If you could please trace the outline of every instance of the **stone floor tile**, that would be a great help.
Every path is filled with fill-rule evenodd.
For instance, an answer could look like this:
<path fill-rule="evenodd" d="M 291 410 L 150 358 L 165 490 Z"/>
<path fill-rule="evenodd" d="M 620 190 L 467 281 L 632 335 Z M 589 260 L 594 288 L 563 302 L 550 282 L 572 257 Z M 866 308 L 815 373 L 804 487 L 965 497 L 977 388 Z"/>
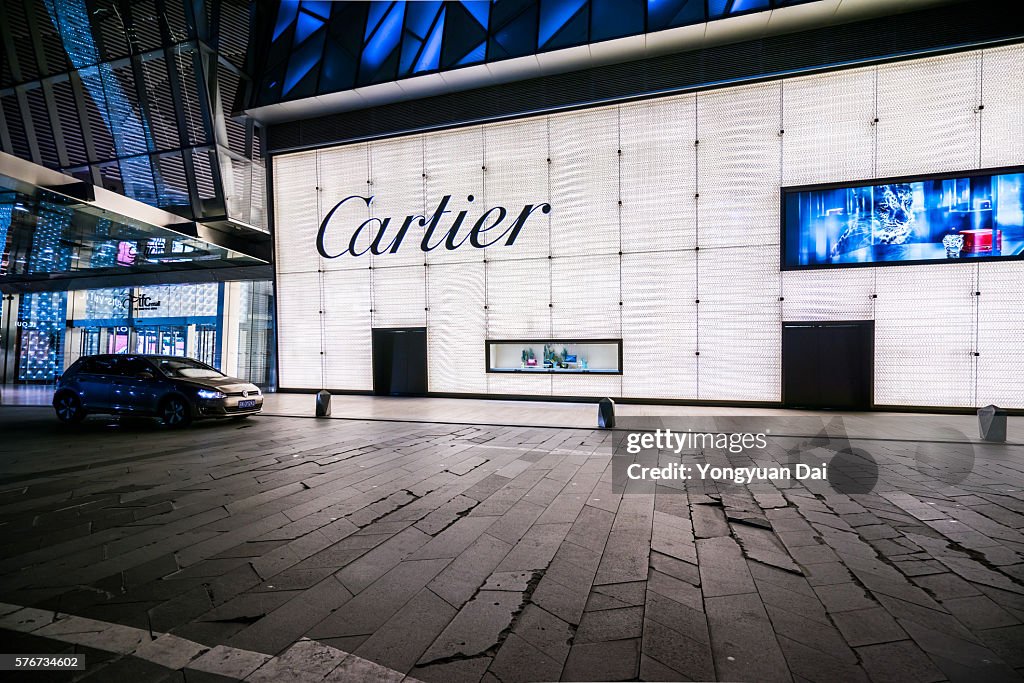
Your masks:
<path fill-rule="evenodd" d="M 578 643 L 600 642 L 633 638 L 640 638 L 642 630 L 644 611 L 643 607 L 628 607 L 619 609 L 585 612 L 582 617 L 573 642 Z"/>
<path fill-rule="evenodd" d="M 1019 625 L 999 628 L 987 629 L 977 633 L 985 645 L 1002 658 L 1008 665 L 1018 669 L 1024 668 L 1024 625 Z"/>
<path fill-rule="evenodd" d="M 420 658 L 418 663 L 421 667 L 432 662 L 457 656 L 470 657 L 484 653 L 498 643 L 501 635 L 512 623 L 513 615 L 519 611 L 523 603 L 523 594 L 503 591 L 481 591 L 460 610 Z"/>
<path fill-rule="evenodd" d="M 699 588 L 687 582 L 652 569 L 649 574 L 647 586 L 648 590 L 662 595 L 697 610 L 703 610 L 702 601 L 703 597 Z"/>
<path fill-rule="evenodd" d="M 135 650 L 134 655 L 170 669 L 181 669 L 198 656 L 208 650 L 208 648 L 195 642 L 178 637 L 172 634 L 164 634 L 153 640 L 144 643 Z"/>
<path fill-rule="evenodd" d="M 645 680 L 685 680 L 708 681 L 715 679 L 715 673 L 710 643 L 703 641 L 693 641 L 669 626 L 665 624 L 645 619 L 643 626 L 641 666 L 640 676 Z M 644 666 L 644 658 L 651 658 L 655 661 Z M 667 670 L 678 672 L 675 676 L 670 676 Z"/>
<path fill-rule="evenodd" d="M 418 660 L 456 615 L 456 609 L 428 589 L 423 589 L 359 646 L 353 650 L 354 654 L 402 672 L 407 672 L 413 668 Z"/>
<path fill-rule="evenodd" d="M 327 682 L 348 683 L 355 681 L 362 683 L 400 683 L 405 677 L 404 673 L 393 671 L 374 662 L 353 655 L 349 655 L 343 659 L 339 665 L 327 674 L 323 681 Z"/>
<path fill-rule="evenodd" d="M 756 588 L 744 561 L 740 548 L 734 540 L 728 537 L 697 539 L 697 548 L 702 591 L 705 597 L 721 596 L 755 592 Z"/>
<path fill-rule="evenodd" d="M 691 517 L 695 538 L 710 538 L 730 535 L 729 529 L 723 509 L 717 505 L 693 505 L 691 509 Z"/>
<path fill-rule="evenodd" d="M 569 650 L 569 644 L 573 641 L 574 633 L 573 627 L 565 621 L 533 604 L 527 604 L 516 620 L 512 632 L 542 652 L 560 665 L 564 662 Z"/>
<path fill-rule="evenodd" d="M 571 648 L 562 673 L 562 681 L 591 681 L 595 680 L 622 681 L 636 679 L 639 671 L 639 639 L 630 639 L 610 642 L 575 644 Z"/>
<path fill-rule="evenodd" d="M 708 597 L 705 601 L 716 674 L 721 680 L 786 681 L 790 679 L 789 670 L 768 617 L 757 594 L 743 594 Z"/>
<path fill-rule="evenodd" d="M 773 628 L 778 636 L 783 636 L 845 663 L 856 663 L 856 656 L 839 631 L 830 623 L 824 623 L 787 610 L 783 607 L 767 604 L 765 608 L 772 623 Z"/>
<path fill-rule="evenodd" d="M 317 642 L 303 639 L 299 641 L 278 656 L 269 660 L 245 679 L 247 683 L 304 683 L 308 681 L 320 681 L 329 675 L 348 657 L 347 653 Z"/>
<path fill-rule="evenodd" d="M 593 586 L 585 605 L 586 611 L 591 611 L 607 609 L 617 609 L 645 604 L 647 586 L 647 582 L 625 582 L 627 583 L 597 585 Z"/>
<path fill-rule="evenodd" d="M 345 602 L 316 626 L 309 629 L 307 636 L 313 638 L 371 634 L 380 627 L 448 564 L 448 560 L 420 560 L 403 562 L 351 599 Z"/>
<path fill-rule="evenodd" d="M 839 612 L 832 614 L 833 621 L 848 643 L 853 647 L 872 644 L 890 642 L 906 639 L 906 634 L 886 611 L 879 607 L 874 608 Z"/>
<path fill-rule="evenodd" d="M 862 586 L 852 582 L 826 585 L 815 587 L 815 592 L 827 611 L 831 613 L 877 607 L 877 603 L 873 600 Z"/>
<path fill-rule="evenodd" d="M 979 595 L 945 599 L 942 603 L 943 607 L 970 629 L 975 631 L 1022 624 L 1020 620 L 1002 608 L 986 596 Z"/>
<path fill-rule="evenodd" d="M 931 659 L 911 640 L 901 640 L 901 641 L 864 646 L 857 648 L 863 667 L 875 683 L 934 683 L 945 680 L 945 676 L 935 665 Z"/>
<path fill-rule="evenodd" d="M 538 570 L 547 567 L 570 528 L 571 524 L 554 524 L 534 525 L 512 549 L 497 567 L 496 571 Z"/>
<path fill-rule="evenodd" d="M 431 590 L 457 608 L 465 604 L 493 571 L 513 547 L 509 544 L 485 533 L 449 564 L 427 585 Z"/>
<path fill-rule="evenodd" d="M 219 645 L 189 663 L 187 670 L 194 670 L 239 679 L 244 679 L 267 662 L 271 656 L 250 651 Z"/>
<path fill-rule="evenodd" d="M 231 638 L 228 643 L 235 646 L 275 654 L 283 650 L 290 644 L 296 641 L 329 615 L 350 600 L 353 595 L 332 576 L 305 591 Z"/>
<path fill-rule="evenodd" d="M 506 639 L 492 661 L 488 670 L 495 680 L 501 683 L 531 683 L 535 681 L 558 681 L 562 670 L 562 662 L 552 658 L 529 642 L 512 632 Z"/>
<path fill-rule="evenodd" d="M 483 677 L 494 658 L 486 656 L 482 656 L 466 660 L 459 660 L 420 667 L 417 667 L 409 674 L 426 683 L 478 683 Z"/>

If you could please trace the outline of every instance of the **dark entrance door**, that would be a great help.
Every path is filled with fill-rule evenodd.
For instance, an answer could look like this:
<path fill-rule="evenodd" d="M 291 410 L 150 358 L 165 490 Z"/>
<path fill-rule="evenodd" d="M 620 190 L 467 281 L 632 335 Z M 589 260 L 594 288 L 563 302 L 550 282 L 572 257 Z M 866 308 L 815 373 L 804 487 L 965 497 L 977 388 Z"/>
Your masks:
<path fill-rule="evenodd" d="M 872 406 L 874 332 L 873 321 L 838 322 L 788 322 L 783 324 L 783 402 L 788 407 L 864 410 Z"/>
<path fill-rule="evenodd" d="M 374 394 L 379 395 L 422 395 L 427 393 L 427 351 L 426 328 L 377 328 L 372 330 L 373 358 L 373 372 Z"/>

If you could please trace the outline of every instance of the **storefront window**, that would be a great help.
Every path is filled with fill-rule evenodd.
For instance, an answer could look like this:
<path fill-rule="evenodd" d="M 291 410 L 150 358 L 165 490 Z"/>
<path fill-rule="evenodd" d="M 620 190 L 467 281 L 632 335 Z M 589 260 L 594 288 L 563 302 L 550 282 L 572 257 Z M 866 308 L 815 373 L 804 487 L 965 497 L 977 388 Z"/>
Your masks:
<path fill-rule="evenodd" d="M 143 354 L 194 358 L 230 375 L 251 381 L 265 388 L 272 388 L 276 381 L 274 349 L 273 288 L 271 281 L 235 281 L 231 282 L 141 286 L 6 296 L 0 316 L 0 382 L 51 383 L 79 357 L 100 354 Z"/>
<path fill-rule="evenodd" d="M 551 340 L 487 341 L 487 372 L 494 372 L 622 374 L 622 340 Z"/>

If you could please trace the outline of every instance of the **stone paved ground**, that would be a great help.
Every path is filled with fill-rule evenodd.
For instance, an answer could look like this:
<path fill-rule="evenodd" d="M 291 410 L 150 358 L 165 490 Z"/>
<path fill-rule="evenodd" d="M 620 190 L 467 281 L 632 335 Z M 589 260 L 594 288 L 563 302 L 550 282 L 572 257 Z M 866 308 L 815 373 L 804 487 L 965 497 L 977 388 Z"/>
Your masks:
<path fill-rule="evenodd" d="M 96 418 L 76 429 L 58 426 L 45 408 L 0 408 L 0 602 L 0 652 L 86 652 L 89 670 L 75 674 L 34 674 L 25 680 L 369 680 L 402 680 L 404 673 L 423 681 L 652 680 L 858 681 L 1018 680 L 1024 665 L 1024 447 L 979 444 L 972 473 L 957 484 L 940 475 L 943 457 L 956 457 L 954 445 L 933 443 L 923 462 L 913 441 L 872 441 L 880 481 L 870 493 L 842 495 L 823 485 L 717 487 L 709 482 L 637 495 L 613 493 L 607 433 L 589 430 L 443 425 L 261 417 L 242 423 L 200 424 L 184 432 L 167 432 L 147 422 L 120 424 Z"/>

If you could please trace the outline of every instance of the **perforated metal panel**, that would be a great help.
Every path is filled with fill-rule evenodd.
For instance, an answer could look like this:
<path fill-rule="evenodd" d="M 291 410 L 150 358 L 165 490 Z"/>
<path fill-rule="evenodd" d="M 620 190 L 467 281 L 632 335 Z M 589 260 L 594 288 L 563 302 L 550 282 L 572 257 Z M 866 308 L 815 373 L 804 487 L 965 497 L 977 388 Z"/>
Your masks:
<path fill-rule="evenodd" d="M 426 304 L 425 267 L 421 265 L 393 267 L 375 267 L 372 272 L 371 288 L 373 309 L 371 319 L 373 327 L 421 327 L 425 325 L 426 317 Z M 377 261 L 384 261 L 383 257 Z"/>
<path fill-rule="evenodd" d="M 880 405 L 955 406 L 973 406 L 975 381 L 974 334 L 975 301 L 972 295 L 977 265 L 972 264 L 942 264 L 878 269 L 875 335 L 875 403 Z"/>
<path fill-rule="evenodd" d="M 292 241 L 303 255 L 316 255 L 314 240 L 319 223 L 338 202 L 350 196 L 370 197 L 368 152 L 366 144 L 355 144 L 318 151 L 318 172 L 305 178 L 305 185 L 309 187 L 312 178 L 316 178 L 319 189 L 319 218 L 311 236 L 305 233 L 277 232 L 277 240 L 286 239 Z M 354 257 L 346 251 L 349 247 L 351 237 L 360 224 L 370 217 L 370 210 L 362 199 L 352 199 L 334 214 L 325 238 L 325 247 L 329 254 L 342 254 L 336 258 L 324 260 L 323 267 L 328 270 L 366 269 L 370 264 L 369 256 Z M 370 246 L 370 232 L 365 230 L 360 233 L 355 242 L 356 252 L 364 252 Z"/>
<path fill-rule="evenodd" d="M 372 390 L 372 353 L 369 270 L 344 270 L 323 273 L 325 306 L 324 325 L 324 385 L 332 389 L 351 390 Z"/>
<path fill-rule="evenodd" d="M 879 121 L 877 125 L 878 145 L 876 176 L 881 177 L 940 171 L 976 168 L 978 163 L 979 117 L 974 108 L 979 104 L 980 62 L 978 53 L 972 52 L 878 66 L 877 107 Z"/>
<path fill-rule="evenodd" d="M 875 70 L 870 68 L 830 73 L 786 80 L 783 86 L 783 185 L 793 185 L 838 182 L 872 177 L 875 136 L 874 118 Z"/>
<path fill-rule="evenodd" d="M 410 136 L 389 140 L 369 142 L 370 158 L 370 191 L 373 196 L 373 202 L 370 208 L 372 216 L 388 223 L 379 242 L 378 250 L 385 253 L 372 256 L 374 267 L 410 266 L 417 265 L 422 266 L 425 258 L 420 246 L 424 231 L 418 220 L 425 215 L 423 167 L 423 144 L 420 136 Z M 407 216 L 415 216 L 394 254 L 390 252 L 389 245 L 394 245 Z M 373 231 L 367 231 L 368 236 L 381 230 L 375 225 Z"/>
<path fill-rule="evenodd" d="M 616 397 L 622 396 L 622 375 L 615 375 L 558 374 L 551 378 L 552 395 L 573 396 Z M 595 425 L 597 418 L 597 408 L 595 405 L 593 412 Z"/>
<path fill-rule="evenodd" d="M 623 255 L 622 262 L 623 312 L 623 396 L 684 399 L 697 399 L 697 317 L 695 267 L 695 251 L 652 254 Z"/>
<path fill-rule="evenodd" d="M 562 338 L 618 338 L 620 331 L 620 289 L 619 256 L 570 257 L 554 258 L 551 262 L 552 294 L 552 336 Z"/>
<path fill-rule="evenodd" d="M 978 322 L 977 395 L 975 404 L 979 406 L 994 404 L 1010 408 L 1024 408 L 1024 291 L 1021 265 L 1014 263 L 987 263 L 978 265 L 979 273 Z"/>
<path fill-rule="evenodd" d="M 507 338 L 511 339 L 548 338 L 551 333 L 551 284 L 549 258 L 499 261 L 491 261 L 485 264 L 487 317 L 488 321 L 487 337 L 493 339 Z"/>
<path fill-rule="evenodd" d="M 685 95 L 623 105 L 620 109 L 622 212 L 622 249 L 624 253 L 681 249 L 696 246 L 694 221 L 696 184 L 695 147 L 696 134 L 695 95 Z"/>
<path fill-rule="evenodd" d="M 454 214 L 448 214 L 432 239 L 433 245 L 446 233 L 458 211 L 473 206 L 465 225 L 458 233 L 458 239 L 464 239 L 482 213 L 495 205 L 486 196 L 483 190 L 483 135 L 481 127 L 470 127 L 423 136 L 423 142 L 425 159 L 426 187 L 426 214 L 433 215 L 443 197 L 448 195 L 452 198 L 449 210 L 456 209 Z M 440 247 L 426 254 L 427 263 L 481 262 L 483 254 L 466 243 L 462 248 L 451 250 Z M 472 195 L 475 201 L 471 206 L 466 199 Z M 502 229 L 498 226 L 493 234 L 497 235 Z M 515 210 L 506 206 L 507 211 Z"/>
<path fill-rule="evenodd" d="M 484 195 L 488 206 L 501 205 L 516 217 L 526 204 L 536 205 L 549 201 L 550 193 L 548 181 L 548 124 L 546 116 L 518 121 L 484 126 Z M 513 247 L 506 247 L 505 239 L 486 250 L 488 259 L 512 259 L 533 258 L 549 255 L 550 214 L 544 215 L 539 210 L 534 213 L 518 236 Z"/>
<path fill-rule="evenodd" d="M 1024 45 L 1017 44 L 983 51 L 982 62 L 983 110 L 980 121 L 981 133 L 981 167 L 1024 164 L 1024 96 Z"/>
<path fill-rule="evenodd" d="M 617 109 L 607 107 L 551 116 L 549 120 L 550 130 L 550 202 L 553 208 L 551 215 L 551 254 L 556 255 L 582 255 L 617 254 L 619 247 L 618 113 Z"/>
<path fill-rule="evenodd" d="M 316 152 L 305 152 L 297 154 L 278 156 L 273 158 L 275 199 L 274 205 L 276 238 L 275 242 L 276 268 L 278 273 L 294 273 L 317 269 L 316 260 L 315 240 L 319 224 L 316 184 L 317 171 Z"/>
<path fill-rule="evenodd" d="M 487 378 L 485 370 L 485 327 L 483 262 L 432 266 L 427 269 L 429 300 L 429 310 L 427 323 L 429 391 L 436 392 L 481 393 L 487 392 Z"/>
<path fill-rule="evenodd" d="M 277 326 L 282 332 L 278 337 L 279 386 L 286 388 L 322 388 L 321 357 L 320 298 L 319 273 L 314 272 L 298 273 L 278 273 L 276 282 L 277 314 Z"/>
<path fill-rule="evenodd" d="M 791 271 L 782 273 L 782 311 L 783 319 L 788 321 L 869 320 L 874 317 L 874 301 L 871 296 L 874 292 L 874 268 L 857 268 L 853 269 L 836 269 L 809 271 Z"/>
<path fill-rule="evenodd" d="M 700 195 L 697 205 L 698 244 L 700 248 L 757 244 L 772 245 L 779 243 L 778 221 L 781 149 L 780 126 L 780 84 L 776 82 L 700 93 L 697 97 L 697 136 L 700 141 L 697 149 L 698 191 Z"/>
<path fill-rule="evenodd" d="M 697 266 L 699 287 L 698 324 L 698 345 L 700 353 L 698 364 L 698 398 L 704 400 L 779 401 L 781 397 L 781 316 L 777 251 L 770 247 L 740 247 L 702 250 L 698 253 Z"/>
<path fill-rule="evenodd" d="M 496 394 L 531 396 L 553 396 L 553 387 L 561 378 L 549 374 L 529 375 L 525 373 L 489 373 L 487 377 L 488 392 Z"/>

